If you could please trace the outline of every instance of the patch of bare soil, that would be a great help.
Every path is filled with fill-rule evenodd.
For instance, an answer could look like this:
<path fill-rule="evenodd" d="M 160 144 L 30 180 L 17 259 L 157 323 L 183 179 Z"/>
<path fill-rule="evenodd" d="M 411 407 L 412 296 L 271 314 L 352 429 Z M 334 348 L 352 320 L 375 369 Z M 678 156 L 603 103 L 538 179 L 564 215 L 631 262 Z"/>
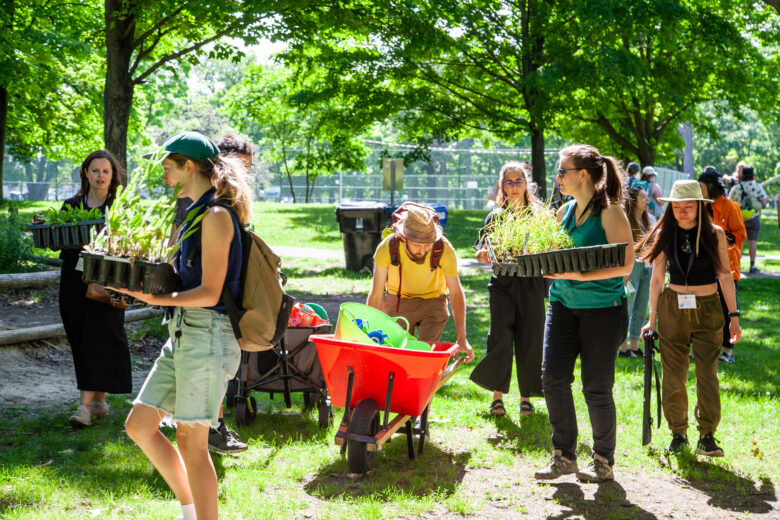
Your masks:
<path fill-rule="evenodd" d="M 58 285 L 55 284 L 44 288 L 26 289 L 0 292 L 0 330 L 6 330 L 52 324 L 60 321 L 60 317 L 58 305 Z"/>

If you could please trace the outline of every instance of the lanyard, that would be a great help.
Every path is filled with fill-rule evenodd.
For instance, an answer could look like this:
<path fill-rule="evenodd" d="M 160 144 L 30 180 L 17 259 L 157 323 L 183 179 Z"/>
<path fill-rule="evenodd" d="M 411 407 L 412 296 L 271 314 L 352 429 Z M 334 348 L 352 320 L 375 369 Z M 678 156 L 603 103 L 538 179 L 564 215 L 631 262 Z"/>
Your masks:
<path fill-rule="evenodd" d="M 574 217 L 576 213 L 577 203 L 575 202 L 566 222 L 564 229 L 571 235 L 570 226 L 571 222 Z M 584 215 L 585 215 L 590 208 L 593 202 L 595 194 L 589 201 L 585 208 L 580 216 L 580 218 L 575 221 L 575 228 Z"/>
<path fill-rule="evenodd" d="M 674 236 L 674 246 L 675 260 L 676 264 L 680 271 L 683 275 L 687 293 L 688 288 L 687 278 L 690 273 L 693 264 L 694 258 L 694 251 L 692 248 L 690 255 L 687 269 L 683 274 L 683 270 L 679 261 L 678 251 L 678 247 L 679 247 L 677 238 L 678 234 L 678 229 L 676 226 Z"/>

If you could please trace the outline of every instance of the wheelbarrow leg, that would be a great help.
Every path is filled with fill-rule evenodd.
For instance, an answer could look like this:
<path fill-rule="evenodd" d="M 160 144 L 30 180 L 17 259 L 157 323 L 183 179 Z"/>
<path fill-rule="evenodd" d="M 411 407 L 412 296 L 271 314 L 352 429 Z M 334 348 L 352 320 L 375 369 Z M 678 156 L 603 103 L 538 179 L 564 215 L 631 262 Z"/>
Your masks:
<path fill-rule="evenodd" d="M 428 420 L 429 404 L 424 410 L 420 418 L 420 428 L 418 446 L 418 455 L 422 455 L 423 453 L 425 438 L 428 433 Z"/>
<path fill-rule="evenodd" d="M 406 432 L 407 444 L 408 456 L 410 460 L 414 460 L 415 456 L 413 438 L 413 425 L 411 420 L 407 420 L 406 425 Z"/>
<path fill-rule="evenodd" d="M 388 376 L 388 386 L 385 405 L 383 423 L 383 430 L 387 430 L 389 414 L 390 414 L 390 407 L 391 403 L 392 393 L 394 378 L 394 372 L 390 372 Z"/>

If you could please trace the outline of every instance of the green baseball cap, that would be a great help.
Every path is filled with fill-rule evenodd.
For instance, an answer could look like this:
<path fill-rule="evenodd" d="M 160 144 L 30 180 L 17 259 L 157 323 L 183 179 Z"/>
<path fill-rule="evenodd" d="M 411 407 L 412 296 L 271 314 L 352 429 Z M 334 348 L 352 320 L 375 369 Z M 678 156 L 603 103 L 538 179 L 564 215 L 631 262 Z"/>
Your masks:
<path fill-rule="evenodd" d="M 166 154 L 171 153 L 178 153 L 197 160 L 204 160 L 213 159 L 218 156 L 220 151 L 216 144 L 199 132 L 189 131 L 184 131 L 176 134 L 172 136 L 164 143 L 163 147 Z"/>

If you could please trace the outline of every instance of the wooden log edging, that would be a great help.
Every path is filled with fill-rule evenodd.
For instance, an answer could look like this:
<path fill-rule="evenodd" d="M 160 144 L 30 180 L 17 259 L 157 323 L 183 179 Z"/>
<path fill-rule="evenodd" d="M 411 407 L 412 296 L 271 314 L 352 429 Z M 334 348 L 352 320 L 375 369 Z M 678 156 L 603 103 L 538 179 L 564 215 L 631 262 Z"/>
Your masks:
<path fill-rule="evenodd" d="M 59 283 L 60 279 L 60 271 L 59 270 L 49 271 L 26 273 L 0 274 L 0 290 L 8 290 L 29 288 L 38 287 L 43 287 Z"/>
<path fill-rule="evenodd" d="M 25 342 L 63 336 L 65 335 L 64 327 L 61 323 L 20 329 L 16 329 L 4 331 L 0 331 L 0 345 L 10 345 Z M 163 309 L 151 307 L 140 308 L 127 311 L 125 315 L 125 323 L 128 323 L 145 319 L 157 317 L 163 315 Z"/>

